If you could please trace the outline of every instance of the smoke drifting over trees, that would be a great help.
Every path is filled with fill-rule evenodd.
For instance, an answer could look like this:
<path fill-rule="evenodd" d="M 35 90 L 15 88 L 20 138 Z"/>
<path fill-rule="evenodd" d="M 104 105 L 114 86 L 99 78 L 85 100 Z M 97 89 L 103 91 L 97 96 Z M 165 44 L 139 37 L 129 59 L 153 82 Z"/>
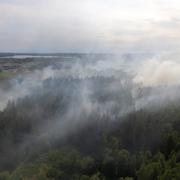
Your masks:
<path fill-rule="evenodd" d="M 126 55 L 73 55 L 69 58 L 57 58 L 47 65 L 36 69 L 18 74 L 2 82 L 0 92 L 0 127 L 1 131 L 0 136 L 0 167 L 1 171 L 9 170 L 10 174 L 4 172 L 0 175 L 12 179 L 21 179 L 20 177 L 32 179 L 37 179 L 42 176 L 45 179 L 79 179 L 96 177 L 100 179 L 116 179 L 122 177 L 131 177 L 135 179 L 148 179 L 147 171 L 149 172 L 149 179 L 154 179 L 152 177 L 163 179 L 169 171 L 175 172 L 179 167 L 179 140 L 180 136 L 179 121 L 180 116 L 179 112 L 180 106 L 180 82 L 178 78 L 180 70 L 180 64 L 177 60 L 177 54 L 171 61 L 168 55 L 159 56 L 151 55 L 128 54 Z M 175 156 L 174 165 L 170 166 L 170 162 Z M 30 166 L 37 167 L 34 173 Z M 161 170 L 157 170 L 155 166 L 162 166 Z M 23 169 L 30 173 L 23 174 Z M 42 168 L 45 174 L 40 174 Z M 55 161 L 56 158 L 61 160 L 58 162 Z M 77 159 L 72 163 L 72 158 Z M 56 148 L 57 152 L 49 152 L 55 150 Z M 147 170 L 149 167 L 152 171 Z M 175 178 L 179 177 L 178 173 Z M 66 148 L 69 150 L 62 150 Z"/>

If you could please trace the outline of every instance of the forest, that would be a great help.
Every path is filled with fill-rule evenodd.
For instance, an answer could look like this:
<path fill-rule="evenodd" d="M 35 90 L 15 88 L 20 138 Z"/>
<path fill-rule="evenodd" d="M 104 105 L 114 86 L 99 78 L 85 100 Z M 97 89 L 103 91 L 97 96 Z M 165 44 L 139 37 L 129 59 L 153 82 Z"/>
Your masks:
<path fill-rule="evenodd" d="M 0 180 L 180 180 L 180 0 L 0 0 Z"/>
<path fill-rule="evenodd" d="M 131 78 L 125 72 L 117 71 L 118 76 L 111 75 L 107 77 L 101 74 L 97 74 L 94 76 L 89 75 L 86 77 L 57 75 L 43 79 L 40 85 L 36 86 L 28 86 L 32 91 L 17 99 L 9 100 L 5 108 L 0 111 L 0 180 L 176 180 L 180 179 L 180 98 L 177 96 L 173 98 L 168 98 L 166 94 L 160 98 L 154 99 L 149 103 L 145 103 L 155 92 L 159 95 L 167 91 L 168 87 L 144 87 L 140 85 L 134 85 Z M 20 78 L 15 82 L 21 85 L 17 87 L 23 88 L 29 78 Z M 173 86 L 171 90 L 173 93 L 179 90 L 180 86 Z M 135 93 L 131 92 L 135 89 Z"/>

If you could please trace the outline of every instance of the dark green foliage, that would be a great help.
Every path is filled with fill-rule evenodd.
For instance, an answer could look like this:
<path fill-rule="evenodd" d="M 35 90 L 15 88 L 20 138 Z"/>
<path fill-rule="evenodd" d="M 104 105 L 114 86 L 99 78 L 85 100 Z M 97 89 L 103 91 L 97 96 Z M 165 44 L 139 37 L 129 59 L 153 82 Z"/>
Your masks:
<path fill-rule="evenodd" d="M 84 83 L 82 80 L 74 79 L 62 80 L 47 80 L 44 84 L 42 89 L 38 90 L 30 97 L 26 97 L 17 101 L 16 103 L 10 102 L 4 111 L 0 113 L 0 180 L 100 180 L 163 180 L 180 179 L 180 103 L 170 105 L 156 111 L 138 110 L 140 111 L 132 111 L 123 116 L 116 116 L 123 106 L 131 104 L 132 99 L 128 90 L 122 88 L 122 94 L 125 93 L 123 97 L 121 93 L 107 90 L 107 84 L 111 83 L 112 79 L 105 79 L 88 79 L 97 85 L 92 95 L 91 93 L 91 101 L 97 101 L 102 106 L 113 99 L 117 99 L 119 103 L 112 109 L 110 114 L 102 115 L 98 112 L 94 111 L 88 115 L 83 112 L 78 116 L 73 116 L 73 120 L 68 123 L 67 134 L 61 134 L 62 129 L 57 122 L 63 122 L 63 118 L 67 113 L 70 106 L 76 108 L 81 103 L 79 98 L 75 98 L 81 94 L 76 88 Z M 54 131 L 53 126 L 49 126 L 53 129 L 51 132 L 45 125 L 57 125 Z"/>

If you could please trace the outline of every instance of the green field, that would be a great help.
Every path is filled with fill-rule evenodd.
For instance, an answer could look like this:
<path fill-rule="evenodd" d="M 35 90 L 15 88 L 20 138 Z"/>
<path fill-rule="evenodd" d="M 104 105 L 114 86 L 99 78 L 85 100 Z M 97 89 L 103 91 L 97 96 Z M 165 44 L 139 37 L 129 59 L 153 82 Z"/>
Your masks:
<path fill-rule="evenodd" d="M 9 78 L 13 76 L 15 74 L 12 72 L 0 72 L 0 80 L 4 80 Z"/>

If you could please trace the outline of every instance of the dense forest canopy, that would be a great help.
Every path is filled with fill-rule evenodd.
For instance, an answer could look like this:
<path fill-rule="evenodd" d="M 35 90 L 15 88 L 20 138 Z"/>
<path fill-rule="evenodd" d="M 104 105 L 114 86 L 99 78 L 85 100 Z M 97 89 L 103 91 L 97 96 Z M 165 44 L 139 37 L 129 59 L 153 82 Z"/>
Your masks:
<path fill-rule="evenodd" d="M 0 0 L 0 180 L 180 180 L 180 0 Z"/>
<path fill-rule="evenodd" d="M 138 179 L 141 180 L 161 180 L 180 179 L 180 85 L 165 79 L 155 80 L 161 75 L 151 77 L 147 80 L 140 78 L 140 74 L 147 78 L 147 74 L 139 66 L 143 67 L 143 62 L 131 59 L 130 55 L 121 57 L 121 62 L 115 58 L 110 60 L 108 54 L 106 57 L 100 56 L 73 55 L 71 58 L 52 59 L 51 63 L 47 63 L 48 60 L 42 59 L 38 65 L 34 66 L 31 59 L 25 59 L 28 63 L 28 67 L 1 81 L 0 100 L 0 179 L 5 180 L 23 180 L 27 179 L 48 180 L 68 180 L 72 179 L 76 180 L 124 180 Z M 166 62 L 162 61 L 162 65 Z"/>

